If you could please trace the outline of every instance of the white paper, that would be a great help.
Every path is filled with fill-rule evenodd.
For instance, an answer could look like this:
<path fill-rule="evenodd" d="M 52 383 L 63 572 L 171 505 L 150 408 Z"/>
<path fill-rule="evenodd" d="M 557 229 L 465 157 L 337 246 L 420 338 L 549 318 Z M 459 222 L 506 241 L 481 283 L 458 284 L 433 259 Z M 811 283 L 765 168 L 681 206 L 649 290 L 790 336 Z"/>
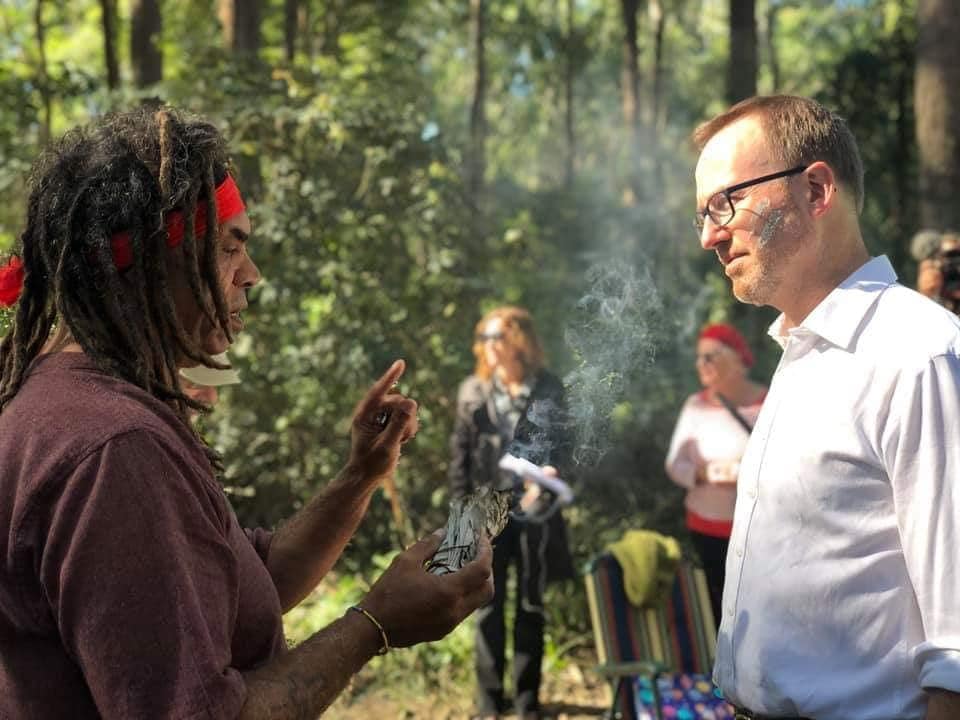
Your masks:
<path fill-rule="evenodd" d="M 570 505 L 574 498 L 572 489 L 568 484 L 558 477 L 553 477 L 544 473 L 541 467 L 525 459 L 507 453 L 501 459 L 498 466 L 502 469 L 517 474 L 530 480 L 556 495 L 558 503 L 562 506 Z"/>

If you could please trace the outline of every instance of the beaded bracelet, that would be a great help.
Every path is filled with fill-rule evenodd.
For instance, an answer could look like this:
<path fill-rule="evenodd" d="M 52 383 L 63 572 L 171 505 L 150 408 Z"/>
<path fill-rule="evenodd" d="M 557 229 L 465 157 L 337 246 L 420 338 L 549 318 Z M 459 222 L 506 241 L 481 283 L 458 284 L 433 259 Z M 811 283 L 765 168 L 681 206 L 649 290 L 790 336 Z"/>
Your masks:
<path fill-rule="evenodd" d="M 381 623 L 367 610 L 357 605 L 353 605 L 349 609 L 357 612 L 363 615 L 376 627 L 380 634 L 382 639 L 382 647 L 377 651 L 376 655 L 384 655 L 389 651 L 390 647 L 387 635 Z"/>

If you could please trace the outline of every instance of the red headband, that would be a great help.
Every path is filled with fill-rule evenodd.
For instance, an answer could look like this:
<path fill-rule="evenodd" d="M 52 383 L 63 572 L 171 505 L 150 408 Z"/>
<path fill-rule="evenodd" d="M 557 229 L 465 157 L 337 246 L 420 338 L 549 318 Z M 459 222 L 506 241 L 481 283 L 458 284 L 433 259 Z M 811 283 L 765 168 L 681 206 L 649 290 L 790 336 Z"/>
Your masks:
<path fill-rule="evenodd" d="M 705 326 L 699 335 L 699 339 L 713 339 L 733 349 L 746 367 L 751 367 L 754 362 L 754 358 L 744 338 L 733 326 L 723 323 L 718 323 Z"/>
<path fill-rule="evenodd" d="M 24 272 L 22 261 L 13 255 L 5 266 L 0 267 L 0 307 L 10 307 L 17 302 L 22 291 Z M 223 182 L 215 190 L 218 223 L 222 223 L 244 211 L 245 206 L 237 186 L 232 177 L 228 174 Z M 133 253 L 129 233 L 125 231 L 111 236 L 111 246 L 114 264 L 119 272 L 133 265 Z M 185 230 L 183 211 L 173 211 L 166 214 L 167 246 L 172 249 L 182 244 Z M 200 202 L 195 213 L 194 226 L 195 237 L 202 237 L 207 229 L 207 208 L 205 203 Z"/>

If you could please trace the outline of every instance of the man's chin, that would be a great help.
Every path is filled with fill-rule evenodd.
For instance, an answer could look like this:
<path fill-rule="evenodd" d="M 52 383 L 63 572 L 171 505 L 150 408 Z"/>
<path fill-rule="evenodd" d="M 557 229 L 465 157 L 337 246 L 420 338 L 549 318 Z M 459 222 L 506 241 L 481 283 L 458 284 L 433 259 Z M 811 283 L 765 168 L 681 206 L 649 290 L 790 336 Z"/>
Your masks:
<path fill-rule="evenodd" d="M 732 283 L 732 291 L 735 298 L 741 303 L 762 306 L 766 304 L 761 296 L 758 288 L 753 284 L 745 282 L 742 280 L 734 279 Z"/>
<path fill-rule="evenodd" d="M 203 343 L 203 347 L 204 351 L 211 355 L 217 355 L 226 352 L 229 348 L 231 344 L 223 332 L 218 331 L 208 336 Z"/>

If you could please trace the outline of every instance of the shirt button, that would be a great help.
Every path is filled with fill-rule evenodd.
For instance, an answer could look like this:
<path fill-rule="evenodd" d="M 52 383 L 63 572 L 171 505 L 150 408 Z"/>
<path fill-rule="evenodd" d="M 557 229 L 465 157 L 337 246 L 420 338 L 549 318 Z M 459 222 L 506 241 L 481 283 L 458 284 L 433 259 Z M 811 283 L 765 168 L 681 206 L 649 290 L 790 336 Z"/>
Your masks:
<path fill-rule="evenodd" d="M 738 557 L 742 557 L 743 555 L 743 548 L 741 547 L 739 547 L 736 549 L 736 553 Z"/>
<path fill-rule="evenodd" d="M 755 499 L 757 495 L 756 491 L 753 487 L 748 490 L 748 495 L 751 499 Z"/>
<path fill-rule="evenodd" d="M 727 610 L 727 614 L 732 617 L 734 614 L 734 609 L 732 606 L 728 606 Z"/>

